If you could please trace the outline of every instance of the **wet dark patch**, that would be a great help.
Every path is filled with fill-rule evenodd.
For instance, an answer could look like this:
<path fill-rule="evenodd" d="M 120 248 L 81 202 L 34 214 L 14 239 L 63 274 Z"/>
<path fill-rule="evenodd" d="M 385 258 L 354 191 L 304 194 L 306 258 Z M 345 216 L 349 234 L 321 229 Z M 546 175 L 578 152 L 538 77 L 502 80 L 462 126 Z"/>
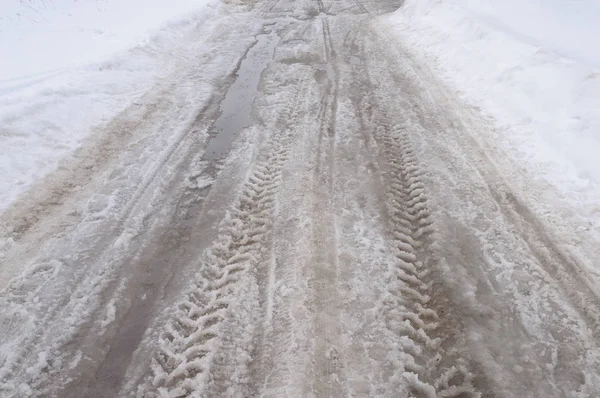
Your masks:
<path fill-rule="evenodd" d="M 246 56 L 242 61 L 233 84 L 220 104 L 220 115 L 215 122 L 211 131 L 212 137 L 207 145 L 203 160 L 213 160 L 223 158 L 229 151 L 232 141 L 239 132 L 253 123 L 252 112 L 252 106 L 259 89 L 259 84 L 261 73 L 272 59 L 275 47 L 281 38 L 274 32 L 257 35 L 257 42 L 248 52 Z"/>

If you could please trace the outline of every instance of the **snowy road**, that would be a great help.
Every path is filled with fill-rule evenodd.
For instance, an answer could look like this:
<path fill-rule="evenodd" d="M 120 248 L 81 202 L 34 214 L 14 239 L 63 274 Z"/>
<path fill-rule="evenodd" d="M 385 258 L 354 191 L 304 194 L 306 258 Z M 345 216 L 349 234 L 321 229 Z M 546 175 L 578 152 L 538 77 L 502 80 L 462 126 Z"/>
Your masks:
<path fill-rule="evenodd" d="M 0 397 L 256 397 L 596 397 L 600 387 L 600 277 L 588 270 L 600 267 L 593 243 L 582 242 L 575 252 L 556 236 L 558 231 L 523 204 L 518 191 L 528 177 L 518 166 L 508 164 L 478 132 L 489 127 L 437 82 L 429 70 L 386 33 L 376 16 L 398 9 L 401 1 L 313 1 L 269 0 L 250 5 L 229 4 L 217 18 L 195 29 L 207 38 L 204 46 L 193 46 L 185 64 L 95 135 L 74 156 L 72 167 L 62 168 L 36 186 L 32 194 L 1 217 L 11 243 L 0 262 Z M 532 181 L 526 185 L 532 192 L 540 188 Z"/>

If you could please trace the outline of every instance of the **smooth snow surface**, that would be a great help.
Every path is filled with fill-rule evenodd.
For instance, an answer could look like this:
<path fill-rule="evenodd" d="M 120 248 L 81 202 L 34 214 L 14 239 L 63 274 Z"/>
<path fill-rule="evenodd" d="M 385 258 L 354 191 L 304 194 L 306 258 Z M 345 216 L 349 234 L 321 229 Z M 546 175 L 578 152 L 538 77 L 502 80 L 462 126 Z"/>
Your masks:
<path fill-rule="evenodd" d="M 62 0 L 48 1 L 4 1 L 0 6 L 0 134 L 0 212 L 8 207 L 35 182 L 57 167 L 59 161 L 81 145 L 82 141 L 93 132 L 93 128 L 106 122 L 128 106 L 162 78 L 170 74 L 179 60 L 186 57 L 186 50 L 181 43 L 191 44 L 184 39 L 197 21 L 190 22 L 189 15 L 195 13 L 201 16 L 200 21 L 209 19 L 218 3 L 210 0 L 195 1 L 178 0 L 170 2 L 166 9 L 161 1 Z M 195 38 L 197 44 L 203 38 Z"/>
<path fill-rule="evenodd" d="M 0 6 L 0 53 L 3 60 L 0 64 L 0 81 L 10 80 L 41 75 L 52 71 L 86 65 L 104 60 L 118 52 L 127 50 L 133 46 L 149 43 L 154 35 L 169 21 L 176 20 L 192 12 L 202 9 L 210 0 L 170 0 L 167 8 L 162 0 L 6 0 Z"/>

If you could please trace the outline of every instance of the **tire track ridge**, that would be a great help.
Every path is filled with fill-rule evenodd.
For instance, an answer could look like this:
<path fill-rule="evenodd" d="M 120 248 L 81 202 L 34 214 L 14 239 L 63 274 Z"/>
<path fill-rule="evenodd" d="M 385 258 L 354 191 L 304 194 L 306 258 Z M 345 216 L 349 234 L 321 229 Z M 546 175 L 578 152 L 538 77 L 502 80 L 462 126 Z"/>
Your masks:
<path fill-rule="evenodd" d="M 30 386 L 36 386 L 47 378 L 59 371 L 66 361 L 60 348 L 67 345 L 80 329 L 94 324 L 93 313 L 101 310 L 101 304 L 90 303 L 91 299 L 100 296 L 101 292 L 118 289 L 117 276 L 120 271 L 115 263 L 127 263 L 137 254 L 125 255 L 127 250 L 133 252 L 139 248 L 132 249 L 128 246 L 129 242 L 146 230 L 146 224 L 154 212 L 149 206 L 154 197 L 153 186 L 167 170 L 166 165 L 173 163 L 183 163 L 190 148 L 184 144 L 191 142 L 195 146 L 196 136 L 203 136 L 207 127 L 193 128 L 198 121 L 193 118 L 190 112 L 202 114 L 208 111 L 213 95 L 210 100 L 204 101 L 198 110 L 172 114 L 166 114 L 152 131 L 167 130 L 170 125 L 181 125 L 173 138 L 159 154 L 156 160 L 142 177 L 139 185 L 127 196 L 124 202 L 114 214 L 108 215 L 106 220 L 108 233 L 101 235 L 93 244 L 102 254 L 90 262 L 97 267 L 86 267 L 74 270 L 70 282 L 76 289 L 72 294 L 56 299 L 42 301 L 43 308 L 37 310 L 38 304 L 34 301 L 39 292 L 65 272 L 61 269 L 68 261 L 62 257 L 55 260 L 45 261 L 33 260 L 31 269 L 15 277 L 11 282 L 0 294 L 17 305 L 28 306 L 27 310 L 41 314 L 26 340 L 20 342 L 20 352 L 10 358 L 0 359 L 0 389 L 11 389 L 12 385 L 5 384 L 3 380 L 24 373 L 22 363 L 28 360 L 31 351 L 40 349 L 40 339 L 46 333 L 45 329 L 63 314 L 84 314 L 69 325 L 70 331 L 64 334 L 58 342 L 53 342 L 52 353 L 44 369 L 45 377 L 38 380 L 25 375 Z M 96 280 L 90 292 L 89 287 L 82 286 L 84 281 L 91 279 L 89 269 L 94 271 Z M 21 285 L 29 289 L 24 295 L 16 296 L 12 293 L 15 287 L 22 291 Z M 169 85 L 175 87 L 186 79 L 189 75 L 184 75 Z M 180 104 L 173 100 L 168 102 L 173 107 L 179 108 Z M 81 311 L 83 298 L 89 301 L 85 303 L 85 311 Z M 47 263 L 52 266 L 51 272 L 45 271 Z M 29 288 L 36 282 L 37 288 Z M 41 264 L 45 269 L 39 269 Z M 62 287 L 49 286 L 58 289 Z M 65 310 L 71 306 L 71 311 Z"/>
<path fill-rule="evenodd" d="M 452 357 L 454 365 L 447 369 L 441 369 L 439 365 L 443 357 L 450 356 L 443 348 L 444 337 L 438 329 L 443 320 L 430 304 L 433 281 L 429 279 L 431 271 L 425 267 L 429 260 L 426 250 L 433 230 L 425 187 L 421 180 L 422 173 L 418 156 L 413 149 L 408 130 L 405 126 L 393 126 L 385 117 L 375 130 L 375 137 L 382 147 L 384 161 L 387 165 L 387 176 L 388 182 L 386 195 L 387 211 L 393 238 L 392 251 L 396 260 L 392 270 L 392 281 L 384 301 L 387 328 L 399 337 L 399 351 L 400 361 L 395 362 L 396 370 L 390 380 L 407 386 L 408 393 L 418 397 L 479 397 L 473 386 L 473 377 L 462 360 Z"/>
<path fill-rule="evenodd" d="M 67 307 L 74 307 L 72 313 L 80 313 L 81 301 L 86 296 L 81 286 L 83 281 L 90 277 L 89 273 L 77 269 L 73 275 L 73 283 L 77 288 L 72 294 L 61 298 L 46 299 L 39 304 L 35 303 L 36 295 L 44 290 L 45 286 L 58 277 L 66 260 L 53 258 L 46 261 L 35 260 L 32 266 L 21 274 L 12 279 L 6 288 L 0 292 L 5 297 L 0 299 L 11 304 L 15 304 L 41 314 L 30 332 L 20 344 L 19 353 L 0 362 L 0 390 L 8 387 L 3 381 L 21 372 L 22 363 L 28 359 L 27 354 L 40 345 L 31 342 L 40 339 L 51 322 L 62 314 Z M 125 260 L 115 260 L 122 252 L 122 240 L 120 239 L 127 230 L 127 224 L 136 224 L 132 229 L 137 235 L 142 228 L 138 225 L 141 221 L 134 216 L 143 210 L 136 211 L 143 199 L 144 195 L 148 195 L 149 186 L 156 181 L 166 163 L 177 156 L 183 144 L 191 135 L 191 124 L 187 123 L 178 133 L 175 139 L 159 156 L 156 164 L 143 178 L 141 185 L 132 194 L 119 212 L 111 217 L 116 223 L 108 228 L 115 234 L 98 240 L 97 247 L 104 247 L 112 240 L 116 253 L 104 252 L 95 262 L 99 265 L 96 269 L 97 277 L 107 277 L 102 281 L 95 283 L 91 292 L 87 291 L 87 300 L 101 291 L 115 285 L 108 276 L 116 273 L 108 267 L 115 262 Z M 58 348 L 68 344 L 69 338 L 76 333 L 75 329 L 91 322 L 91 314 L 100 309 L 100 304 L 88 305 L 88 313 L 68 325 L 73 329 L 62 336 L 70 336 L 53 345 L 52 352 L 56 353 L 53 358 L 48 360 L 44 370 L 47 375 L 55 374 L 63 363 L 62 354 Z M 14 294 L 15 290 L 22 291 L 24 287 L 30 289 L 22 295 Z M 170 118 L 166 118 L 157 129 L 162 129 Z M 27 384 L 39 382 L 28 376 Z M 180 122 L 185 119 L 185 115 L 179 115 L 176 120 Z M 205 104 L 202 109 L 207 109 Z"/>
<path fill-rule="evenodd" d="M 224 323 L 232 316 L 230 308 L 233 302 L 244 300 L 243 286 L 246 282 L 256 284 L 256 281 L 242 281 L 244 277 L 255 278 L 248 272 L 260 265 L 266 255 L 265 244 L 269 239 L 275 207 L 275 197 L 282 174 L 282 168 L 289 157 L 289 149 L 294 130 L 287 128 L 280 134 L 272 134 L 263 153 L 249 174 L 239 197 L 221 224 L 219 236 L 200 265 L 201 270 L 192 288 L 184 299 L 176 305 L 175 313 L 168 322 L 159 338 L 159 347 L 152 361 L 151 374 L 148 379 L 138 390 L 138 396 L 157 397 L 204 396 L 206 387 L 213 382 L 212 368 L 225 337 Z M 280 119 L 287 120 L 292 116 L 294 100 L 281 112 Z M 248 347 L 249 353 L 254 347 Z"/>
<path fill-rule="evenodd" d="M 272 387 L 273 379 L 282 373 L 277 362 L 273 360 L 273 356 L 284 357 L 275 347 L 289 350 L 291 338 L 287 333 L 275 333 L 274 330 L 280 328 L 293 334 L 291 316 L 281 321 L 280 316 L 289 315 L 289 306 L 281 307 L 279 294 L 274 291 L 283 283 L 289 286 L 291 278 L 291 271 L 288 266 L 282 266 L 278 262 L 278 257 L 282 257 L 281 251 L 273 246 L 277 229 L 277 224 L 274 220 L 272 233 L 269 237 L 271 249 L 264 259 L 265 265 L 262 276 L 266 283 L 261 294 L 261 309 L 264 315 L 261 321 L 262 328 L 257 337 L 258 344 L 251 357 L 256 358 L 251 366 L 250 373 L 253 380 L 250 384 L 249 396 L 265 396 Z M 276 126 L 290 126 L 290 121 L 297 120 L 301 109 L 299 105 L 301 94 L 306 92 L 307 80 L 299 79 L 294 82 L 297 86 L 289 101 L 282 102 L 283 109 L 276 118 L 274 124 Z M 273 217 L 281 217 L 278 198 L 273 195 Z M 273 369 L 266 374 L 259 369 Z M 269 86 L 269 90 L 276 91 L 276 86 Z M 273 193 L 279 195 L 278 191 Z"/>
<path fill-rule="evenodd" d="M 274 202 L 273 216 L 280 222 L 274 221 L 269 243 L 271 248 L 264 261 L 263 279 L 266 283 L 261 294 L 263 317 L 261 321 L 261 329 L 257 337 L 258 344 L 252 355 L 254 359 L 250 369 L 251 384 L 247 396 L 281 396 L 288 385 L 292 366 L 287 359 L 292 358 L 293 363 L 296 359 L 292 343 L 295 332 L 290 300 L 289 296 L 280 290 L 286 286 L 295 286 L 298 282 L 295 277 L 296 268 L 290 265 L 290 261 L 287 257 L 292 249 L 285 250 L 275 242 L 279 234 L 286 230 L 286 226 L 281 221 L 290 219 L 284 215 L 289 211 L 288 206 L 279 207 L 279 197 L 283 193 L 277 192 L 273 198 Z M 284 109 L 276 115 L 273 125 L 287 130 L 292 123 L 296 125 L 303 108 L 301 101 L 307 101 L 306 96 L 310 82 L 308 78 L 312 69 L 300 71 L 299 76 L 295 76 L 290 82 L 296 86 L 293 94 L 285 101 L 280 100 L 279 105 Z M 270 92 L 277 92 L 279 86 L 267 80 L 265 91 Z M 294 139 L 294 145 L 301 141 L 301 137 Z M 290 243 L 284 239 L 286 246 Z M 302 135 L 304 130 L 297 131 Z"/>

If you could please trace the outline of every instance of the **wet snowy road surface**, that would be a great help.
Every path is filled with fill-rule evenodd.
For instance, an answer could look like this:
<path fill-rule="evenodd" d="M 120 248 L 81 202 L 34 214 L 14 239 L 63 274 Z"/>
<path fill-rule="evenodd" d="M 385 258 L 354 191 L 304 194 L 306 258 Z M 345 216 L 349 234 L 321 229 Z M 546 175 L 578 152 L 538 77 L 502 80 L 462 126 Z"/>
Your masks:
<path fill-rule="evenodd" d="M 10 232 L 11 246 L 0 260 L 0 396 L 5 397 L 515 397 L 598 397 L 600 386 L 600 303 L 597 276 L 586 271 L 599 260 L 565 247 L 544 220 L 525 207 L 513 185 L 523 172 L 496 166 L 492 144 L 477 137 L 486 125 L 434 80 L 428 69 L 388 37 L 376 18 L 401 6 L 395 1 L 275 1 L 228 5 L 219 19 L 198 23 L 196 35 L 206 35 L 206 45 L 190 48 L 189 60 L 166 81 L 98 132 L 75 155 L 71 163 L 37 185 L 30 195 L 3 215 L 2 224 Z"/>

